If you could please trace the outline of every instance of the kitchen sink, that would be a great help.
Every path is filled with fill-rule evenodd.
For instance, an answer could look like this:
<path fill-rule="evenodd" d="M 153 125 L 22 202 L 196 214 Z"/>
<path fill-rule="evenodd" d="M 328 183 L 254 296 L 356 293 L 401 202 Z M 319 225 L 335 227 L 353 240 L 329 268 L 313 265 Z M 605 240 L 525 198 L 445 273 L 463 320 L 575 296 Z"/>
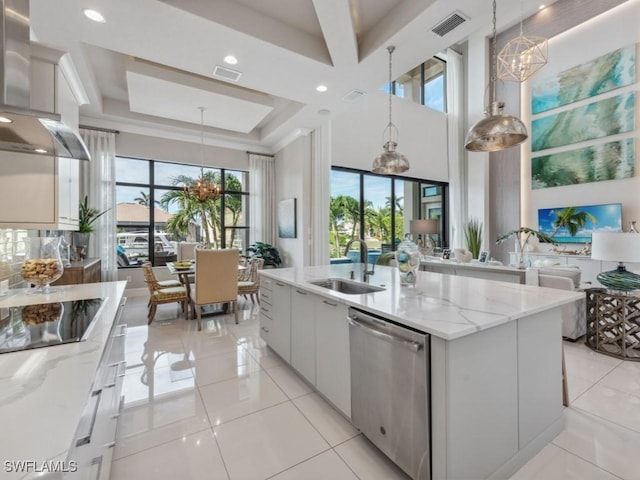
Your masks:
<path fill-rule="evenodd" d="M 311 281 L 309 283 L 341 293 L 348 294 L 363 294 L 384 291 L 384 288 L 338 278 L 328 278 L 326 279 Z"/>

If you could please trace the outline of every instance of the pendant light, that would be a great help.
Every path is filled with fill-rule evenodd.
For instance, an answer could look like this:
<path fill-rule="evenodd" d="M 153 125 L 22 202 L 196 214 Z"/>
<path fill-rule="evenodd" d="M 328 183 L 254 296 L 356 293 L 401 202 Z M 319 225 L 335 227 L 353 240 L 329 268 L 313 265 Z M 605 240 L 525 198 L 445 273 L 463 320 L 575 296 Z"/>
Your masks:
<path fill-rule="evenodd" d="M 493 0 L 493 35 L 490 84 L 491 102 L 485 109 L 485 117 L 474 125 L 467 134 L 465 140 L 465 149 L 470 151 L 491 152 L 502 150 L 515 146 L 523 142 L 529 137 L 525 125 L 516 117 L 503 113 L 504 103 L 496 101 L 496 4 L 496 0 Z"/>
<path fill-rule="evenodd" d="M 201 165 L 201 171 L 200 176 L 193 184 L 184 186 L 185 195 L 201 203 L 204 203 L 210 200 L 215 200 L 219 197 L 221 192 L 220 187 L 216 185 L 209 179 L 205 176 L 204 169 L 204 142 L 203 138 L 204 132 L 204 107 L 199 107 L 201 115 L 201 143 L 200 147 Z"/>
<path fill-rule="evenodd" d="M 382 174 L 397 174 L 407 171 L 410 167 L 408 159 L 401 153 L 396 151 L 397 142 L 393 140 L 394 130 L 396 139 L 398 135 L 397 127 L 393 124 L 392 119 L 392 54 L 395 49 L 395 46 L 388 46 L 387 50 L 389 54 L 389 81 L 388 85 L 389 91 L 389 122 L 384 132 L 388 132 L 388 140 L 383 146 L 384 152 L 377 156 L 373 163 L 372 172 Z"/>
<path fill-rule="evenodd" d="M 522 6 L 522 0 L 520 1 L 520 35 L 507 43 L 498 55 L 497 76 L 501 80 L 521 82 L 525 81 L 536 72 L 547 64 L 548 60 L 548 41 L 545 37 L 531 36 L 525 36 L 523 33 Z"/>

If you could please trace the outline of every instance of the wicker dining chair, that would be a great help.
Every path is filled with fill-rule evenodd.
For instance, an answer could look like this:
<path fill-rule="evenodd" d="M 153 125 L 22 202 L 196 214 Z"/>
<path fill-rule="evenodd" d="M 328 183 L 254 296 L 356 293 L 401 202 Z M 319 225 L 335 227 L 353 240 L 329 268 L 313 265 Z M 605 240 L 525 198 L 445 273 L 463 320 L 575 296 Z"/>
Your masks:
<path fill-rule="evenodd" d="M 250 262 L 247 270 L 247 274 L 244 281 L 238 281 L 238 295 L 242 295 L 246 299 L 248 294 L 250 296 L 252 303 L 259 303 L 259 279 L 258 270 L 262 269 L 265 260 L 261 258 L 253 258 Z"/>
<path fill-rule="evenodd" d="M 189 317 L 189 297 L 187 293 L 186 287 L 182 286 L 166 287 L 162 287 L 157 280 L 153 271 L 152 263 L 145 261 L 142 265 L 145 283 L 146 283 L 150 293 L 148 320 L 148 325 L 152 322 L 155 316 L 157 309 L 157 305 L 161 304 L 177 302 L 181 303 L 185 316 L 186 321 Z"/>

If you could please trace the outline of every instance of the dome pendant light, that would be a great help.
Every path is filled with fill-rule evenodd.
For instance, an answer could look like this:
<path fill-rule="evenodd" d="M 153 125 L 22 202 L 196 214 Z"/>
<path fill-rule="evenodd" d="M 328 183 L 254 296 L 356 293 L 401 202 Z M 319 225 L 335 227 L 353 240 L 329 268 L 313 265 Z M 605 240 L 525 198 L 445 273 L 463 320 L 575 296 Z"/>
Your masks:
<path fill-rule="evenodd" d="M 395 46 L 388 46 L 387 50 L 389 53 L 389 81 L 388 85 L 389 91 L 389 122 L 385 130 L 388 134 L 388 141 L 383 145 L 384 152 L 377 156 L 373 163 L 372 172 L 380 174 L 397 174 L 407 171 L 410 167 L 408 159 L 401 153 L 396 151 L 397 143 L 393 138 L 394 132 L 397 140 L 398 134 L 397 128 L 392 121 L 392 54 L 395 49 Z"/>
<path fill-rule="evenodd" d="M 474 125 L 467 134 L 465 140 L 465 149 L 470 151 L 487 152 L 492 152 L 506 149 L 520 144 L 528 138 L 527 129 L 520 119 L 503 113 L 504 103 L 496 101 L 496 16 L 496 0 L 493 0 L 493 37 L 490 88 L 492 98 L 489 106 L 485 107 L 485 117 Z"/>
<path fill-rule="evenodd" d="M 185 195 L 201 203 L 205 203 L 210 200 L 215 200 L 220 196 L 221 192 L 220 188 L 211 181 L 204 173 L 204 142 L 203 137 L 204 133 L 204 122 L 203 118 L 204 112 L 204 107 L 199 107 L 201 115 L 201 143 L 200 147 L 201 165 L 201 170 L 200 177 L 195 182 L 190 185 L 185 185 L 184 188 Z"/>

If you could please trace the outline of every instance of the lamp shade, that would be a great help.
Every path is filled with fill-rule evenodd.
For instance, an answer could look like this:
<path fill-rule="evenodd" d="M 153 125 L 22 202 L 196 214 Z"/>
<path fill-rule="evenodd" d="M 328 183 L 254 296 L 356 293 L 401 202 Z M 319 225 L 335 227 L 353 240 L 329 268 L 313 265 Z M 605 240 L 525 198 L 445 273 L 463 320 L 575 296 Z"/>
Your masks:
<path fill-rule="evenodd" d="M 411 234 L 439 234 L 439 221 L 434 219 L 430 219 L 428 220 L 410 220 L 409 230 Z"/>
<path fill-rule="evenodd" d="M 640 262 L 640 234 L 636 233 L 610 232 L 612 233 L 597 232 L 593 232 L 592 237 L 591 259 L 619 262 Z"/>

